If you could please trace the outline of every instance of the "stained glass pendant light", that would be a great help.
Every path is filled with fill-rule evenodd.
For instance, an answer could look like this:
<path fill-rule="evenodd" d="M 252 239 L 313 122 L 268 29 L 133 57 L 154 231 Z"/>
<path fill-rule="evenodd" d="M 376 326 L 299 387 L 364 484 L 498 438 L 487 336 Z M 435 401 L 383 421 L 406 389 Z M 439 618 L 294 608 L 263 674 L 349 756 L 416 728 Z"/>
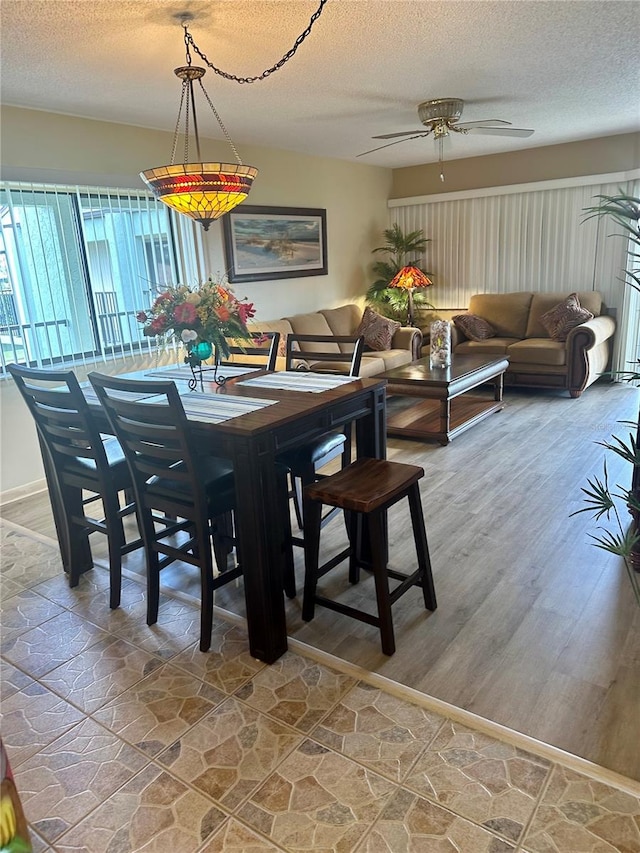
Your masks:
<path fill-rule="evenodd" d="M 216 109 L 203 86 L 202 78 L 206 72 L 204 68 L 193 65 L 189 48 L 190 40 L 187 25 L 183 23 L 187 65 L 176 68 L 174 72 L 182 82 L 182 92 L 175 130 L 170 164 L 142 171 L 139 175 L 157 198 L 168 206 L 200 223 L 206 232 L 212 222 L 244 201 L 258 172 L 255 167 L 244 165 Z M 236 163 L 211 162 L 191 162 L 189 158 L 189 144 L 190 122 L 192 123 L 198 161 L 201 157 L 193 82 L 197 82 L 225 137 L 233 152 Z M 184 116 L 184 158 L 181 164 L 174 163 L 183 112 Z"/>

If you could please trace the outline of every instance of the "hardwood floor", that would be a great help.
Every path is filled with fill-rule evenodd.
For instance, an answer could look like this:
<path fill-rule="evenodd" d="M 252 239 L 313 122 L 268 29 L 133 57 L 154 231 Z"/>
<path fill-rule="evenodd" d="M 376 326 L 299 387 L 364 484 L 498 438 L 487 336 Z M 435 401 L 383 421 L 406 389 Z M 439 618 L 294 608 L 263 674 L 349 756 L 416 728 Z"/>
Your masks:
<path fill-rule="evenodd" d="M 636 779 L 640 779 L 640 611 L 620 560 L 594 547 L 588 535 L 596 525 L 585 513 L 569 519 L 569 514 L 582 506 L 580 490 L 590 476 L 601 473 L 605 450 L 596 443 L 629 431 L 617 422 L 637 418 L 639 391 L 626 385 L 595 384 L 577 401 L 559 393 L 506 389 L 506 408 L 459 436 L 447 447 L 390 437 L 388 458 L 420 465 L 426 470 L 421 489 L 439 607 L 433 614 L 422 609 L 420 591 L 406 593 L 394 607 L 397 652 L 391 659 L 381 654 L 377 629 L 321 608 L 309 624 L 301 621 L 301 596 L 287 604 L 288 631 L 292 637 L 409 686 Z M 46 535 L 54 535 L 45 495 L 3 506 L 0 515 Z M 408 510 L 401 504 L 390 513 L 391 564 L 400 569 L 413 558 Z M 369 577 L 350 589 L 344 572 L 339 568 L 322 581 L 331 595 L 342 589 L 345 602 L 374 601 Z M 323 557 L 344 545 L 344 526 L 338 518 L 322 531 Z M 216 604 L 242 614 L 242 583 L 217 593 Z M 630 467 L 607 453 L 610 482 L 629 483 Z M 197 594 L 197 579 L 163 573 L 163 582 Z M 140 556 L 129 555 L 127 570 L 141 571 Z M 296 548 L 298 588 L 302 590 L 302 559 Z M 96 559 L 105 556 L 96 542 Z"/>

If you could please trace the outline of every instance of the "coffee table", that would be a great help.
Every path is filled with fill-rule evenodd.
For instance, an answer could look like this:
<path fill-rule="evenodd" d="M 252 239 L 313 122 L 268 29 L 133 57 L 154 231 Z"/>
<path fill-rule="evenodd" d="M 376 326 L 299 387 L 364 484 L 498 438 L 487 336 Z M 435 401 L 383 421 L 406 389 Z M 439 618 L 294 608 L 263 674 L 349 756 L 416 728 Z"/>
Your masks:
<path fill-rule="evenodd" d="M 457 435 L 503 407 L 503 378 L 510 361 L 504 356 L 472 355 L 454 355 L 448 368 L 431 367 L 429 358 L 424 358 L 381 374 L 387 381 L 387 393 L 392 398 L 388 401 L 387 418 L 387 435 L 437 441 L 443 445 L 447 444 Z M 486 383 L 493 384 L 493 398 L 468 394 L 472 390 Z M 392 399 L 396 396 L 419 398 L 416 402 L 402 406 L 403 401 Z"/>

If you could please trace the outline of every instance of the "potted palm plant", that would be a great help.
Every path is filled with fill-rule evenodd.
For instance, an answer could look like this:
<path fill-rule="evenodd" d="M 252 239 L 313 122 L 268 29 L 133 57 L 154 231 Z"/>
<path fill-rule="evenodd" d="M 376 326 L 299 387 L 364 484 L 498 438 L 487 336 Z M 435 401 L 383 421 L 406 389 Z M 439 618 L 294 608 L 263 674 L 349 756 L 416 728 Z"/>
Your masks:
<path fill-rule="evenodd" d="M 600 442 L 605 448 L 631 464 L 632 468 L 631 484 L 629 488 L 620 485 L 610 486 L 605 460 L 603 476 L 590 479 L 582 490 L 586 505 L 575 513 L 590 512 L 598 522 L 606 518 L 608 527 L 599 526 L 596 534 L 591 534 L 597 547 L 622 557 L 638 604 L 640 607 L 640 411 L 637 420 L 621 422 L 631 428 L 626 440 L 614 436 L 609 442 Z M 612 196 L 599 195 L 599 205 L 586 209 L 587 219 L 595 217 L 610 217 L 622 230 L 621 236 L 629 241 L 629 263 L 624 282 L 640 292 L 640 198 L 628 195 L 621 190 L 618 195 Z M 640 360 L 632 365 L 632 369 L 616 373 L 623 380 L 635 382 L 640 381 Z M 626 509 L 630 513 L 632 521 L 628 523 Z"/>
<path fill-rule="evenodd" d="M 373 253 L 380 253 L 388 256 L 383 260 L 378 260 L 373 264 L 372 271 L 376 278 L 367 291 L 366 298 L 369 305 L 383 315 L 403 323 L 407 320 L 408 313 L 409 290 L 398 287 L 391 287 L 390 283 L 401 269 L 406 266 L 416 267 L 427 276 L 431 274 L 423 270 L 417 259 L 424 254 L 426 245 L 430 240 L 424 236 L 424 232 L 420 230 L 404 233 L 396 222 L 390 229 L 384 230 L 385 245 L 373 249 Z M 432 308 L 423 291 L 419 289 L 412 292 L 412 298 L 416 308 Z"/>

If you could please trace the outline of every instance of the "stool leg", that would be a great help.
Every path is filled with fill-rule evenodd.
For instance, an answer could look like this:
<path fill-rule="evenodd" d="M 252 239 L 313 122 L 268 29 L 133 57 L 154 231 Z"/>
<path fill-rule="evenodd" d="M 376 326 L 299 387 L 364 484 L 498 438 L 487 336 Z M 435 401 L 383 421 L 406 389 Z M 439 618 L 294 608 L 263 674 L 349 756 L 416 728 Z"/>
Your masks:
<path fill-rule="evenodd" d="M 321 525 L 322 503 L 305 499 L 303 505 L 304 527 L 304 546 L 305 576 L 302 615 L 303 621 L 309 621 L 314 618 L 315 606 L 315 599 L 318 576 L 320 531 Z"/>
<path fill-rule="evenodd" d="M 408 493 L 409 503 L 418 563 L 421 573 L 421 582 L 425 607 L 432 611 L 437 608 L 437 604 L 429 552 L 419 489 L 419 485 L 415 483 Z"/>
<path fill-rule="evenodd" d="M 382 650 L 387 656 L 395 653 L 395 644 L 387 570 L 385 549 L 384 516 L 382 512 L 373 512 L 368 515 L 369 523 L 369 531 L 373 563 L 372 567 L 374 576 Z"/>
<path fill-rule="evenodd" d="M 358 583 L 360 579 L 360 564 L 361 546 L 363 526 L 362 521 L 362 517 L 360 513 L 350 512 L 345 512 L 345 520 L 348 521 L 348 537 L 351 544 L 349 559 L 349 581 L 352 585 Z"/>

